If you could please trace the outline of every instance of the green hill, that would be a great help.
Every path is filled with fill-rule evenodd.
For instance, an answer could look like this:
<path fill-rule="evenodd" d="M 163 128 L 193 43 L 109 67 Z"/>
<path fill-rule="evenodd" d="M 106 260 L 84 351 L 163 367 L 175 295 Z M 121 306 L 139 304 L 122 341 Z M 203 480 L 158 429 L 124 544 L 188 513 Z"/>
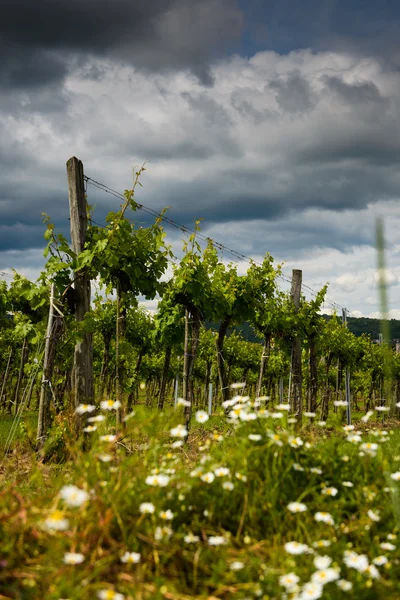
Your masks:
<path fill-rule="evenodd" d="M 363 334 L 367 334 L 374 340 L 378 339 L 381 328 L 379 319 L 372 319 L 364 317 L 359 318 L 349 317 L 348 320 L 348 329 L 357 336 L 361 336 Z M 229 333 L 233 332 L 240 333 L 245 340 L 252 342 L 257 342 L 261 343 L 263 341 L 257 336 L 249 323 L 245 322 L 242 325 L 230 328 Z M 396 339 L 400 340 L 400 320 L 390 319 L 390 331 L 392 340 Z M 207 321 L 206 327 L 214 330 L 218 329 L 218 325 Z M 327 319 L 331 318 L 329 315 L 323 315 Z"/>

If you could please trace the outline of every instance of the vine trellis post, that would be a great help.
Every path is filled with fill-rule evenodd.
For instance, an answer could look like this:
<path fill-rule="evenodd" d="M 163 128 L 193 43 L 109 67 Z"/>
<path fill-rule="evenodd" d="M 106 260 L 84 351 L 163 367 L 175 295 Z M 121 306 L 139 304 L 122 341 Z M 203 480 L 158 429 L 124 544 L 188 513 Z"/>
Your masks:
<path fill-rule="evenodd" d="M 348 366 L 346 366 L 345 371 L 345 398 L 347 403 L 346 407 L 347 423 L 349 426 L 351 423 L 351 402 L 350 379 L 350 370 Z M 342 322 L 345 328 L 347 326 L 347 312 L 346 308 L 342 308 Z"/>
<path fill-rule="evenodd" d="M 83 251 L 86 237 L 88 219 L 84 180 L 83 163 L 75 157 L 71 157 L 67 162 L 68 190 L 69 199 L 71 242 L 73 251 L 77 256 Z M 93 351 L 92 334 L 85 331 L 75 345 L 72 384 L 75 407 L 93 399 Z M 90 278 L 83 272 L 77 272 L 74 282 L 75 298 L 75 319 L 78 324 L 83 322 L 85 315 L 90 309 Z M 77 416 L 76 425 L 78 432 L 81 427 L 81 420 Z"/>
<path fill-rule="evenodd" d="M 297 332 L 293 340 L 292 351 L 292 384 L 293 394 L 291 398 L 291 409 L 294 411 L 297 418 L 298 425 L 301 425 L 302 417 L 302 366 L 301 343 L 301 338 Z M 293 269 L 292 272 L 291 295 L 296 314 L 298 312 L 300 303 L 302 279 L 302 271 L 297 269 Z"/>

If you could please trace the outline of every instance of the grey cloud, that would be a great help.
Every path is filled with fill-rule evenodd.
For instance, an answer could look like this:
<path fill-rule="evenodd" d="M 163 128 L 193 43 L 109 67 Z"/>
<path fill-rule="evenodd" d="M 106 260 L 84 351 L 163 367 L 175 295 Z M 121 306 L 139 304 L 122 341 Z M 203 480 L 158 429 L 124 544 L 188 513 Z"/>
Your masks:
<path fill-rule="evenodd" d="M 158 71 L 165 69 L 190 69 L 207 84 L 213 83 L 208 68 L 210 59 L 219 55 L 231 41 L 239 38 L 243 28 L 243 14 L 237 7 L 235 0 L 113 0 L 99 0 L 94 4 L 88 0 L 43 0 L 39 3 L 28 0 L 4 0 L 2 4 L 2 17 L 0 21 L 0 84 L 18 88 L 37 87 L 53 81 L 60 82 L 66 75 L 70 61 L 92 56 L 123 59 L 128 63 L 137 67 Z M 88 75 L 97 77 L 95 72 L 88 70 Z"/>
<path fill-rule="evenodd" d="M 298 72 L 293 72 L 288 77 L 275 79 L 269 82 L 267 86 L 275 91 L 276 100 L 281 109 L 290 113 L 297 113 L 304 112 L 311 109 L 315 106 L 316 101 L 309 82 Z"/>
<path fill-rule="evenodd" d="M 331 92 L 333 92 L 343 101 L 353 106 L 356 105 L 357 109 L 359 109 L 360 105 L 378 105 L 381 110 L 389 103 L 382 95 L 378 87 L 371 81 L 362 81 L 352 84 L 346 83 L 340 76 L 324 76 L 322 79 Z"/>

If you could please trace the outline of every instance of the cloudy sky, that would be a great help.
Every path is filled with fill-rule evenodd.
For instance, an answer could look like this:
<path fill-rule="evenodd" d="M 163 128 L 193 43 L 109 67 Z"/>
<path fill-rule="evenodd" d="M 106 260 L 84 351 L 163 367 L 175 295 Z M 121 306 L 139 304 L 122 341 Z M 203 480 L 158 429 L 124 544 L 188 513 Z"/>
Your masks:
<path fill-rule="evenodd" d="M 355 315 L 378 316 L 375 268 L 375 219 L 381 215 L 385 221 L 391 315 L 400 318 L 400 3 L 396 0 L 168 0 L 39 0 L 3 0 L 0 27 L 0 270 L 9 272 L 12 267 L 34 279 L 43 265 L 43 211 L 49 214 L 59 230 L 68 235 L 68 203 L 65 163 L 73 154 L 83 161 L 85 174 L 121 192 L 132 185 L 132 166 L 149 161 L 136 200 L 157 210 L 169 205 L 169 217 L 190 227 L 196 218 L 203 218 L 203 233 L 240 252 L 259 260 L 268 250 L 278 262 L 284 261 L 287 275 L 294 268 L 303 268 L 303 281 L 314 290 L 329 282 L 329 298 L 349 308 Z M 89 202 L 96 205 L 95 219 L 100 221 L 119 204 L 117 199 L 89 185 Z M 182 234 L 170 228 L 167 233 L 174 248 L 180 249 Z"/>

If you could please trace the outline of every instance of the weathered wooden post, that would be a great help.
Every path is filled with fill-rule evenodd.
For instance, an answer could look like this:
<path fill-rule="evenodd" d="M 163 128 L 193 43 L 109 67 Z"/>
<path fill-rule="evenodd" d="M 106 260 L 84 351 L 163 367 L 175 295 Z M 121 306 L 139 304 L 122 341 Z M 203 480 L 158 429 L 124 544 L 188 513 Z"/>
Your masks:
<path fill-rule="evenodd" d="M 301 424 L 302 416 L 302 366 L 301 339 L 297 334 L 293 340 L 292 351 L 292 390 L 293 390 L 291 407 L 294 412 L 299 424 Z M 295 308 L 295 312 L 297 313 L 299 309 L 301 292 L 302 278 L 302 271 L 295 268 L 292 272 L 291 297 Z"/>
<path fill-rule="evenodd" d="M 350 425 L 351 423 L 351 402 L 350 379 L 350 370 L 348 366 L 346 366 L 345 371 L 345 396 L 347 404 L 346 407 L 347 420 L 347 424 Z M 342 308 L 342 322 L 345 327 L 347 327 L 347 312 L 346 308 Z"/>
<path fill-rule="evenodd" d="M 83 251 L 86 239 L 87 225 L 87 206 L 84 185 L 83 163 L 75 157 L 71 157 L 67 162 L 68 189 L 70 213 L 70 223 L 72 250 L 78 255 Z M 93 359 L 92 334 L 85 332 L 75 346 L 73 374 L 73 394 L 76 408 L 79 404 L 87 402 L 93 398 Z M 85 315 L 90 309 L 90 280 L 84 272 L 77 272 L 74 281 L 75 299 L 75 318 L 77 323 L 81 323 L 84 319 Z M 79 432 L 81 425 L 80 418 L 77 417 L 76 425 Z"/>
<path fill-rule="evenodd" d="M 52 366 L 51 353 L 52 355 L 52 340 L 54 321 L 54 310 L 55 284 L 51 283 L 50 301 L 49 314 L 45 342 L 45 347 L 43 371 L 41 383 L 37 433 L 37 450 L 40 450 L 43 446 L 50 423 L 50 406 L 51 396 L 48 383 L 51 376 Z"/>

